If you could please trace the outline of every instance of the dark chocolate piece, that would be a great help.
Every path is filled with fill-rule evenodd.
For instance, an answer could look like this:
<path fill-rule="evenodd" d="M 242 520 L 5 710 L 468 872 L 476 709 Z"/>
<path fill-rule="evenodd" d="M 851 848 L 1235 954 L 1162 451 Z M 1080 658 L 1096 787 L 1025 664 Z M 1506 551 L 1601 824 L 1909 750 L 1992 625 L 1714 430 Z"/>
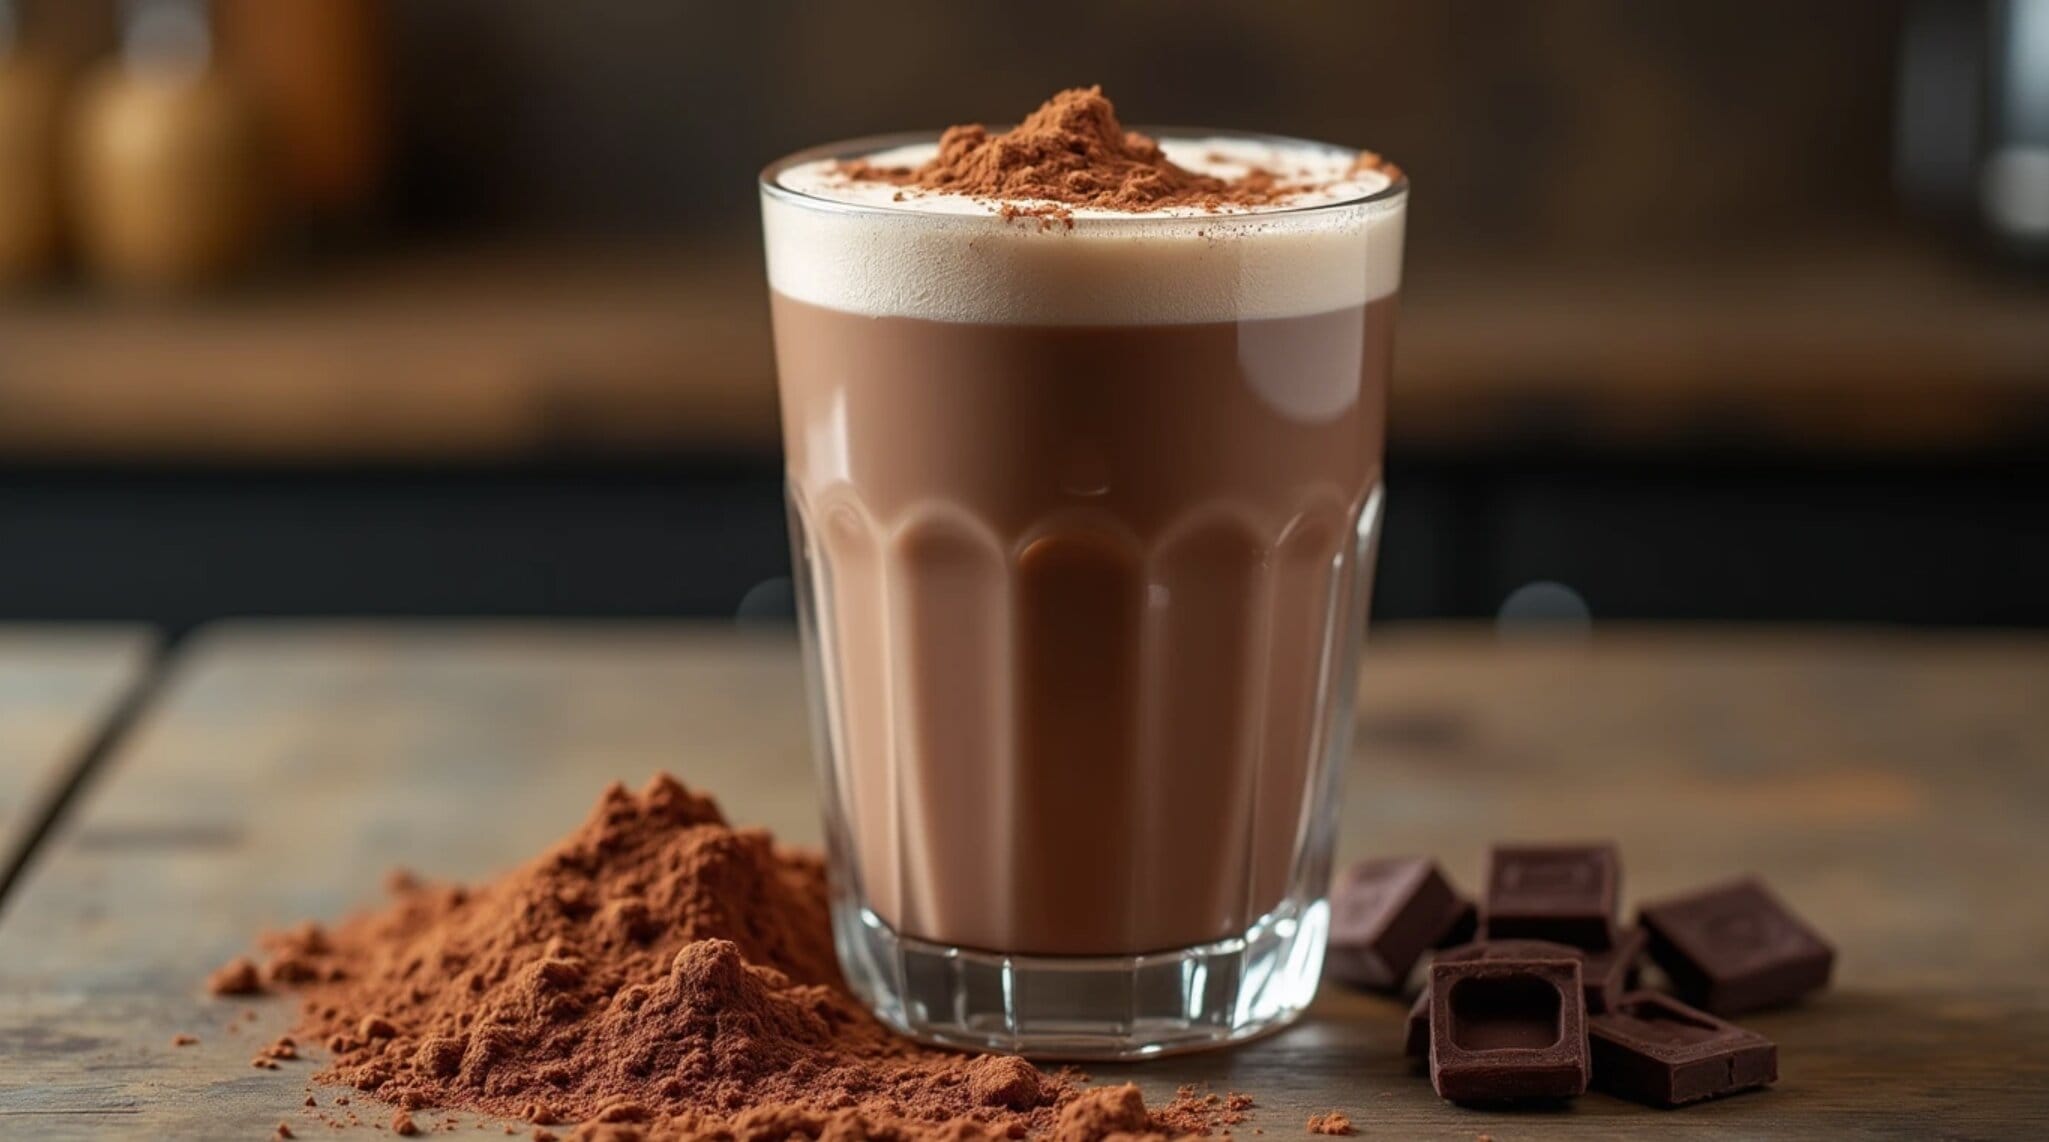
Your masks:
<path fill-rule="evenodd" d="M 1332 890 L 1331 929 L 1326 957 L 1327 976 L 1360 987 L 1387 990 L 1401 989 L 1419 958 L 1457 921 L 1461 902 L 1434 863 L 1426 858 L 1404 857 L 1363 861 L 1345 870 Z"/>
<path fill-rule="evenodd" d="M 1451 924 L 1444 935 L 1437 940 L 1433 947 L 1442 949 L 1463 945 L 1474 941 L 1478 934 L 1479 920 L 1479 910 L 1475 903 L 1462 897 L 1457 901 L 1457 909 Z"/>
<path fill-rule="evenodd" d="M 1478 941 L 1444 950 L 1435 955 L 1433 963 L 1464 962 L 1479 960 L 1550 959 L 1568 958 L 1584 960 L 1586 953 L 1579 948 L 1555 942 L 1535 939 L 1491 939 Z"/>
<path fill-rule="evenodd" d="M 1619 997 L 1612 1011 L 1588 1019 L 1594 1085 L 1617 1096 L 1655 1106 L 1670 1107 L 1759 1087 L 1777 1081 L 1777 1047 L 1768 1039 L 1654 992 L 1637 992 Z"/>
<path fill-rule="evenodd" d="M 1583 978 L 1589 1014 L 1607 1011 L 1611 1008 L 1615 999 L 1638 986 L 1641 962 L 1647 943 L 1647 937 L 1642 927 L 1633 927 L 1621 932 L 1611 948 L 1601 951 L 1584 953 Z"/>
<path fill-rule="evenodd" d="M 1472 942 L 1438 952 L 1432 963 L 1465 962 L 1486 959 L 1579 959 L 1587 955 L 1579 949 L 1546 941 L 1528 940 Z M 1410 1012 L 1405 1039 L 1405 1054 L 1414 1058 L 1427 1058 L 1430 1039 L 1428 1006 L 1430 989 L 1427 978 Z"/>
<path fill-rule="evenodd" d="M 1625 930 L 1610 949 L 1594 953 L 1549 941 L 1531 940 L 1498 940 L 1473 942 L 1437 952 L 1433 963 L 1523 957 L 1568 957 L 1581 959 L 1583 988 L 1589 1015 L 1608 1010 L 1614 997 L 1636 989 L 1647 938 L 1641 927 Z M 1427 1057 L 1429 1040 L 1428 1005 L 1429 989 L 1427 979 L 1409 1014 L 1405 1038 L 1405 1054 L 1413 1058 Z"/>
<path fill-rule="evenodd" d="M 1477 959 L 1433 963 L 1430 972 L 1430 1075 L 1438 1095 L 1458 1103 L 1489 1103 L 1574 1097 L 1586 1089 L 1590 1066 L 1579 958 L 1544 958 Z"/>
<path fill-rule="evenodd" d="M 1607 949 L 1614 941 L 1620 873 L 1616 850 L 1612 844 L 1588 845 L 1498 845 L 1491 850 L 1484 911 L 1484 933 L 1488 939 L 1525 938 L 1548 940 L 1591 950 Z"/>
<path fill-rule="evenodd" d="M 1405 1031 L 1404 1052 L 1406 1057 L 1427 1063 L 1429 1055 L 1430 1031 L 1430 990 L 1427 983 L 1418 994 L 1408 1014 Z"/>
<path fill-rule="evenodd" d="M 1783 1004 L 1828 984 L 1834 957 L 1833 949 L 1754 878 L 1745 878 L 1644 906 L 1639 918 L 1649 937 L 1648 952 L 1669 977 L 1676 992 L 1689 1003 L 1714 1014 L 1729 1015 Z"/>

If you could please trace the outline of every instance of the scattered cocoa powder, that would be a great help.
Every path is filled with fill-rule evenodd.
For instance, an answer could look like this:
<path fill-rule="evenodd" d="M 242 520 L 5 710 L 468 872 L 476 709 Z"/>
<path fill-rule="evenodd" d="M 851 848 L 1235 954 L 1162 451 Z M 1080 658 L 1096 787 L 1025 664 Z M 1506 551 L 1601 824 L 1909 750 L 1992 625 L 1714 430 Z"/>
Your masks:
<path fill-rule="evenodd" d="M 1307 1122 L 1307 1131 L 1312 1134 L 1334 1136 L 1350 1135 L 1355 1132 L 1351 1121 L 1345 1113 L 1334 1109 L 1325 1114 L 1311 1115 Z"/>
<path fill-rule="evenodd" d="M 968 1056 L 919 1048 L 886 1030 L 845 990 L 832 949 L 823 862 L 816 854 L 779 847 L 761 830 L 731 828 L 711 800 L 662 775 L 636 795 L 615 784 L 580 828 L 528 865 L 475 889 L 394 876 L 390 904 L 328 928 L 307 924 L 265 937 L 265 980 L 302 998 L 296 1041 L 325 1042 L 333 1056 L 316 1079 L 354 1088 L 395 1106 L 394 1131 L 426 1107 L 460 1109 L 543 1125 L 574 1121 L 577 1142 L 840 1138 L 908 1142 L 1053 1135 L 1062 1142 L 1093 1142 L 1111 1133 L 1158 1137 L 1205 1132 L 1243 1110 L 1224 1102 L 1192 1117 L 1149 1114 L 1135 1086 L 1080 1093 L 1074 1073 L 1048 1074 L 1017 1059 Z"/>
<path fill-rule="evenodd" d="M 1008 132 L 994 133 L 980 124 L 954 126 L 943 133 L 935 156 L 919 167 L 882 167 L 860 159 L 840 164 L 837 172 L 849 180 L 889 183 L 913 192 L 961 194 L 998 203 L 1001 217 L 1070 222 L 1075 207 L 1137 212 L 1184 206 L 1210 211 L 1269 205 L 1296 188 L 1285 185 L 1273 172 L 1255 169 L 1229 180 L 1188 170 L 1170 161 L 1153 138 L 1123 129 L 1113 105 L 1098 86 L 1060 91 Z"/>
<path fill-rule="evenodd" d="M 174 1047 L 182 1047 L 194 1045 L 200 1042 L 197 1036 L 187 1033 L 177 1033 L 172 1036 L 170 1044 Z"/>
<path fill-rule="evenodd" d="M 1056 1137 L 1064 1139 L 1158 1136 L 1139 1090 L 1134 1084 L 1124 1084 L 1089 1091 L 1073 1099 L 1063 1108 L 1056 1126 Z"/>
<path fill-rule="evenodd" d="M 246 957 L 238 957 L 212 973 L 207 980 L 207 987 L 210 993 L 217 996 L 235 996 L 256 994 L 262 990 L 261 978 L 255 964 Z"/>
<path fill-rule="evenodd" d="M 1175 1098 L 1152 1114 L 1154 1126 L 1182 1135 L 1205 1135 L 1243 1123 L 1254 1104 L 1250 1096 L 1234 1091 L 1226 1096 L 1203 1092 L 1193 1085 L 1183 1085 L 1177 1089 Z"/>

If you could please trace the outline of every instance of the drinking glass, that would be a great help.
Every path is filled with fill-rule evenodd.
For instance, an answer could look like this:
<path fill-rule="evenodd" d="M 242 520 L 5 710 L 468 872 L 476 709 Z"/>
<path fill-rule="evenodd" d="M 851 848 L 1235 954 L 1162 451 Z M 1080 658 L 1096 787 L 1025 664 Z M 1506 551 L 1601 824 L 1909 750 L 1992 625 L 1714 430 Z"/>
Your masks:
<path fill-rule="evenodd" d="M 1012 220 L 885 201 L 852 203 L 782 185 L 783 171 L 821 159 L 851 159 L 919 140 L 896 136 L 816 148 L 773 164 L 761 178 L 786 456 L 790 529 L 833 882 L 835 939 L 849 984 L 889 1025 L 926 1042 L 1047 1057 L 1130 1058 L 1233 1042 L 1287 1023 L 1312 999 L 1322 964 L 1340 772 L 1350 751 L 1356 677 L 1382 512 L 1381 459 L 1406 183 L 1320 205 L 1255 212 Z"/>

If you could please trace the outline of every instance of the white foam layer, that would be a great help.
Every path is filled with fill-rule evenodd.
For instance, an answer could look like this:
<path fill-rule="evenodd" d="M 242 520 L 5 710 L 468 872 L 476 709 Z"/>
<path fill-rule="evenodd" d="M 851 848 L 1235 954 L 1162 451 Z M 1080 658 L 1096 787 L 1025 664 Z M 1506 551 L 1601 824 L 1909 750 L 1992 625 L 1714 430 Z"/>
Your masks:
<path fill-rule="evenodd" d="M 1188 168 L 1228 178 L 1256 165 L 1306 188 L 1273 205 L 1216 212 L 1185 208 L 1139 213 L 1076 209 L 1073 226 L 999 217 L 1001 204 L 957 194 L 904 193 L 887 184 L 849 181 L 826 159 L 780 171 L 775 185 L 793 193 L 763 196 L 770 285 L 795 300 L 869 315 L 1012 324 L 1123 324 L 1190 323 L 1304 315 L 1364 304 L 1399 289 L 1404 197 L 1357 202 L 1388 187 L 1386 174 L 1353 170 L 1355 151 L 1224 138 L 1169 139 L 1161 142 L 1170 159 Z M 916 165 L 932 155 L 935 145 L 926 143 L 869 155 L 879 165 Z"/>

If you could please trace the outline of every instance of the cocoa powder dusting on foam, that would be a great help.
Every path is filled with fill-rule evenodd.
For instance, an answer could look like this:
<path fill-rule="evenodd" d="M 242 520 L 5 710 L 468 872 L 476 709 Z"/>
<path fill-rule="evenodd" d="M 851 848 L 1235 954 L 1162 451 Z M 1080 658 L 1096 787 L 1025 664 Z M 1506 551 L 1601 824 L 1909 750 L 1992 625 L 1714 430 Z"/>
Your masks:
<path fill-rule="evenodd" d="M 1000 216 L 1072 223 L 1072 209 L 1081 207 L 1136 213 L 1175 207 L 1221 210 L 1269 205 L 1291 191 L 1273 172 L 1255 169 L 1230 180 L 1192 171 L 1170 161 L 1153 138 L 1123 129 L 1112 103 L 1097 86 L 1060 91 L 1009 132 L 993 133 L 980 124 L 950 127 L 942 136 L 935 157 L 919 167 L 882 167 L 861 159 L 839 164 L 838 173 L 852 181 L 886 182 L 914 192 L 959 194 L 998 203 Z"/>
<path fill-rule="evenodd" d="M 636 794 L 614 785 L 581 828 L 525 867 L 475 889 L 394 877 L 389 905 L 327 929 L 308 924 L 266 937 L 265 983 L 302 997 L 298 1041 L 324 1044 L 332 1056 L 317 1079 L 356 1088 L 396 1107 L 393 1130 L 422 1107 L 464 1110 L 548 1125 L 579 1122 L 571 1138 L 628 1142 L 712 1139 L 864 1138 L 884 1142 L 1050 1136 L 1062 1142 L 1094 1142 L 1110 1133 L 1160 1136 L 1200 1133 L 1222 1117 L 1150 1115 L 1133 1087 L 1081 1093 L 1073 1076 L 1044 1073 L 1021 1060 L 926 1050 L 890 1033 L 847 993 L 832 953 L 824 866 L 817 855 L 776 846 L 765 831 L 729 827 L 715 804 L 664 775 Z"/>

